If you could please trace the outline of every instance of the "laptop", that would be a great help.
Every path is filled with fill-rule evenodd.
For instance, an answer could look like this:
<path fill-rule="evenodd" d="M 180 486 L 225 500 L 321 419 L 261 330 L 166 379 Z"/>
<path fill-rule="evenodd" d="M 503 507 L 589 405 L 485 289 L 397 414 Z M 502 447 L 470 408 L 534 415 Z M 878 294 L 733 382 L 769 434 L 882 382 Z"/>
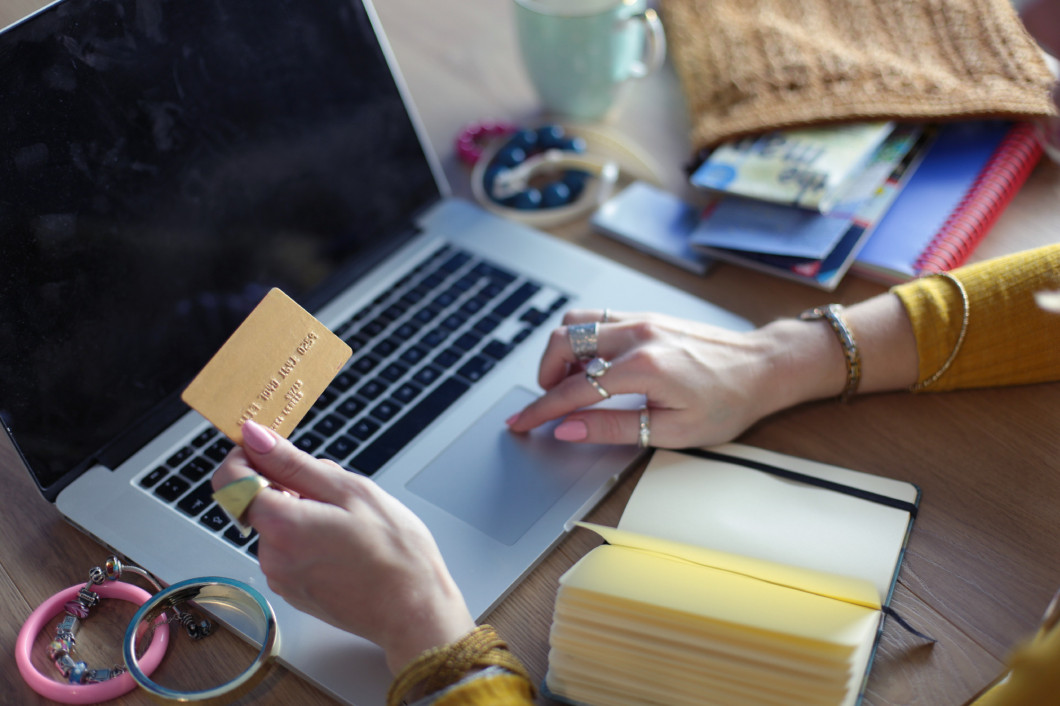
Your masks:
<path fill-rule="evenodd" d="M 178 394 L 271 287 L 280 287 L 351 344 L 355 355 L 291 437 L 298 446 L 367 475 L 415 511 L 431 529 L 474 615 L 484 617 L 604 494 L 637 458 L 637 447 L 564 444 L 552 440 L 550 427 L 525 436 L 507 433 L 503 420 L 540 394 L 535 374 L 549 335 L 569 307 L 662 311 L 731 328 L 749 328 L 746 320 L 576 247 L 450 196 L 371 6 L 361 0 L 113 0 L 61 0 L 0 33 L 0 239 L 0 412 L 8 437 L 42 492 L 72 524 L 168 583 L 209 575 L 236 577 L 262 590 L 276 609 L 281 639 L 280 661 L 344 702 L 381 704 L 391 677 L 378 647 L 298 612 L 269 591 L 255 558 L 256 537 L 243 540 L 208 496 L 209 476 L 231 444 L 179 399 Z M 642 400 L 618 397 L 608 403 L 638 406 Z"/>

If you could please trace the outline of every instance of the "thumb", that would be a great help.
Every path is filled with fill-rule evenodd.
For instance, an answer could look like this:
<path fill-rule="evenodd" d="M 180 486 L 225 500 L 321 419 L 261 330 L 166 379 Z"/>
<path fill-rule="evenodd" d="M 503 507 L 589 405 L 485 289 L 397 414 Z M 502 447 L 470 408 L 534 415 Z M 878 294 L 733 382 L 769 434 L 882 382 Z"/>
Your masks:
<path fill-rule="evenodd" d="M 324 462 L 297 448 L 290 441 L 254 421 L 247 421 L 242 425 L 243 449 L 252 467 L 263 476 L 277 484 L 296 493 L 300 496 L 332 504 L 345 496 L 346 492 L 343 481 L 349 472 L 331 463 Z"/>

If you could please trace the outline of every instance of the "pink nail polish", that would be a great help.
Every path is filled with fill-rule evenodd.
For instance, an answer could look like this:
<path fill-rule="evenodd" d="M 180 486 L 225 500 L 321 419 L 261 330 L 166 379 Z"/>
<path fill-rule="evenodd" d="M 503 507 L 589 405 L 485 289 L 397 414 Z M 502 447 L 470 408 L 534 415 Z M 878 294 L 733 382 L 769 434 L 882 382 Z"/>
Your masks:
<path fill-rule="evenodd" d="M 586 439 L 588 435 L 588 429 L 586 424 L 582 421 L 575 420 L 573 421 L 566 421 L 557 426 L 554 431 L 554 437 L 559 440 L 566 441 L 581 441 Z"/>
<path fill-rule="evenodd" d="M 505 421 L 505 425 L 509 426 L 513 425 L 520 417 L 520 413 L 518 412 L 508 417 Z"/>
<path fill-rule="evenodd" d="M 261 454 L 267 453 L 275 447 L 276 443 L 276 439 L 266 428 L 255 422 L 247 420 L 241 427 L 243 435 L 244 445 L 254 452 Z"/>

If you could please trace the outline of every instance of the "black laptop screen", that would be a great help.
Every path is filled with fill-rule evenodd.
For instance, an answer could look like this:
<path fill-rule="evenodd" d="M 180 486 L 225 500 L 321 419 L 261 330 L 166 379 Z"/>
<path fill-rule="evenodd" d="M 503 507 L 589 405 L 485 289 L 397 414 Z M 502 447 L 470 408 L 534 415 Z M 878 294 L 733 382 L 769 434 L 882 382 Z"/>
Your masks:
<path fill-rule="evenodd" d="M 0 415 L 46 494 L 50 496 L 114 437 L 180 391 L 271 286 L 278 286 L 312 310 L 322 294 L 401 243 L 391 234 L 409 227 L 410 217 L 438 198 L 439 189 L 363 6 L 347 0 L 66 0 L 0 34 Z"/>

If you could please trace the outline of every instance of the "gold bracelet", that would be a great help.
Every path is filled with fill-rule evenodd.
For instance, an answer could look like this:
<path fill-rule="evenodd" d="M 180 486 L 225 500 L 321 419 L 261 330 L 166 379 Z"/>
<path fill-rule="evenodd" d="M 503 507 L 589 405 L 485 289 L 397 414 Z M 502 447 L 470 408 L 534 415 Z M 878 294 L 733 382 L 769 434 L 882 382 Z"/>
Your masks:
<path fill-rule="evenodd" d="M 846 402 L 856 393 L 861 377 L 861 358 L 856 341 L 842 314 L 843 307 L 838 304 L 830 304 L 825 307 L 816 307 L 805 311 L 800 314 L 799 319 L 804 321 L 823 320 L 829 324 L 835 333 L 841 346 L 846 364 L 847 374 L 846 384 L 839 397 L 839 401 Z"/>
<path fill-rule="evenodd" d="M 970 307 L 969 297 L 965 288 L 958 278 L 947 271 L 930 273 L 924 277 L 936 276 L 951 281 L 957 288 L 960 294 L 963 309 L 961 327 L 958 338 L 949 356 L 936 372 L 924 380 L 916 383 L 910 387 L 910 391 L 920 391 L 935 383 L 950 367 L 961 349 L 966 336 L 969 323 Z"/>
<path fill-rule="evenodd" d="M 474 670 L 491 666 L 498 666 L 526 679 L 530 684 L 530 677 L 524 666 L 509 650 L 507 645 L 490 625 L 483 625 L 476 628 L 455 642 L 427 650 L 401 670 L 390 687 L 387 697 L 387 706 L 399 706 L 408 693 L 420 685 L 420 696 L 433 693 L 458 682 Z"/>

